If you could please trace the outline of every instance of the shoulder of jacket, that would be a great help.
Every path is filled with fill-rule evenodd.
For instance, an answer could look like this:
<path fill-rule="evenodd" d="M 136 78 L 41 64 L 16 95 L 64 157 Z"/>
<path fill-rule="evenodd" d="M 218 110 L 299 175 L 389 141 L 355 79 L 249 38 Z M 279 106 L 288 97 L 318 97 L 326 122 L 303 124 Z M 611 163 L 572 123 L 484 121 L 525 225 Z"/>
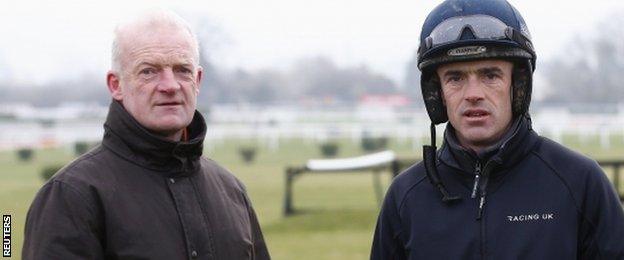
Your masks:
<path fill-rule="evenodd" d="M 418 188 L 423 183 L 427 184 L 425 169 L 422 161 L 411 166 L 402 172 L 394 178 L 388 190 L 388 195 L 393 197 L 397 209 L 401 210 L 400 209 L 406 196 L 411 192 Z"/>
<path fill-rule="evenodd" d="M 81 183 L 89 182 L 92 175 L 97 174 L 101 171 L 103 165 L 111 162 L 101 157 L 106 157 L 107 150 L 100 145 L 98 146 L 67 164 L 58 171 L 49 181 L 58 181 L 74 187 L 80 186 Z"/>
<path fill-rule="evenodd" d="M 582 201 L 588 196 L 596 195 L 594 190 L 598 187 L 608 187 L 611 185 L 602 169 L 595 160 L 574 151 L 546 138 L 542 137 L 542 142 L 537 149 L 532 153 L 543 162 L 550 172 L 556 176 L 568 190 L 579 210 L 582 208 Z"/>
<path fill-rule="evenodd" d="M 577 176 L 580 174 L 591 174 L 597 171 L 602 172 L 596 161 L 588 157 L 570 149 L 545 137 L 541 137 L 541 144 L 532 153 L 554 171 L 561 175 L 570 177 Z"/>
<path fill-rule="evenodd" d="M 222 181 L 224 184 L 231 185 L 245 192 L 246 188 L 243 184 L 234 174 L 211 159 L 201 156 L 200 159 L 202 171 L 210 177 L 215 177 Z"/>
<path fill-rule="evenodd" d="M 56 194 L 53 196 L 64 196 L 63 200 L 69 200 L 73 203 L 79 203 L 79 201 L 88 208 L 93 211 L 95 207 L 94 199 L 91 195 L 90 188 L 97 185 L 97 178 L 93 178 L 94 174 L 98 174 L 102 163 L 98 158 L 106 151 L 100 145 L 67 164 L 58 171 L 41 187 L 36 196 L 45 198 L 51 194 Z M 57 191 L 63 191 L 60 193 Z"/>

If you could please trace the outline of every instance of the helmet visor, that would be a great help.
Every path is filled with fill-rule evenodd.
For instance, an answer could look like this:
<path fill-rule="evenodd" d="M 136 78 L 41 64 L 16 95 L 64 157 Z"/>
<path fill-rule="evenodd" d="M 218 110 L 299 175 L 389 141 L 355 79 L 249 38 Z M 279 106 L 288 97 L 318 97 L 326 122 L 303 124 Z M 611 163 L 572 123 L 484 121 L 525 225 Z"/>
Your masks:
<path fill-rule="evenodd" d="M 468 28 L 474 36 L 476 40 L 487 40 L 508 39 L 512 39 L 513 28 L 509 26 L 497 18 L 487 15 L 471 15 L 469 16 L 465 16 L 453 17 L 446 20 L 437 25 L 426 39 L 427 49 L 430 49 L 437 46 L 456 42 L 460 39 L 463 33 Z"/>

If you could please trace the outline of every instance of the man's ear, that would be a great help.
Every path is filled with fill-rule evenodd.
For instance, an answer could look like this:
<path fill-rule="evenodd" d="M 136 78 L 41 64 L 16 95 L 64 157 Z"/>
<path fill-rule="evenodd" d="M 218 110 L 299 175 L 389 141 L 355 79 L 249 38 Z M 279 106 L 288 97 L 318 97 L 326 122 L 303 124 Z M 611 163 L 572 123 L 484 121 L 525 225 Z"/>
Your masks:
<path fill-rule="evenodd" d="M 111 94 L 112 98 L 118 101 L 120 101 L 123 99 L 123 95 L 122 90 L 120 83 L 120 79 L 116 72 L 110 71 L 107 74 L 107 85 L 108 89 Z"/>

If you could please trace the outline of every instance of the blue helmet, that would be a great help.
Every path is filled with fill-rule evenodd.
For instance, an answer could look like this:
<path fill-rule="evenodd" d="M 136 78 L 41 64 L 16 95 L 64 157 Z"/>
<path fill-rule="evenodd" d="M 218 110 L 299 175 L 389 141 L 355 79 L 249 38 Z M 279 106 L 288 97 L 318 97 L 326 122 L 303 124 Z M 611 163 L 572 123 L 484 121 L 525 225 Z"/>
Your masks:
<path fill-rule="evenodd" d="M 435 70 L 439 65 L 452 62 L 467 61 L 482 59 L 505 59 L 514 63 L 512 86 L 512 109 L 514 116 L 527 114 L 532 90 L 532 74 L 535 68 L 536 55 L 531 40 L 530 34 L 525 22 L 519 12 L 505 0 L 446 0 L 435 8 L 427 17 L 423 25 L 420 37 L 420 45 L 418 51 L 418 67 L 422 71 L 421 80 L 421 89 L 428 114 L 434 125 L 448 121 L 445 107 L 442 101 L 440 83 Z"/>

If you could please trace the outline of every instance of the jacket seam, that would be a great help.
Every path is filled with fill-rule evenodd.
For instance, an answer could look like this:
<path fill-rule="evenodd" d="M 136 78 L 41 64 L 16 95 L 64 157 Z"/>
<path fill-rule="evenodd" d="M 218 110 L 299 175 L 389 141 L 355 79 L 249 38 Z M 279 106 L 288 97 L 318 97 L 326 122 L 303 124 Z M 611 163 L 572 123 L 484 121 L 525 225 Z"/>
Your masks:
<path fill-rule="evenodd" d="M 590 220 L 587 217 L 584 213 L 579 207 L 579 203 L 576 198 L 575 198 L 571 188 L 570 188 L 568 183 L 555 168 L 543 158 L 535 151 L 531 152 L 550 169 L 553 174 L 557 176 L 566 188 L 570 196 L 574 202 L 575 209 L 576 209 L 578 214 L 582 217 L 582 220 L 590 224 L 591 230 L 595 230 L 596 227 L 594 223 Z M 591 232 L 591 244 L 599 248 L 599 246 L 596 242 L 594 238 L 594 234 L 595 233 Z M 598 254 L 600 254 L 600 250 L 598 250 Z"/>
<path fill-rule="evenodd" d="M 185 250 L 188 256 L 191 254 L 190 249 L 192 249 L 193 244 L 192 246 L 190 243 L 191 242 L 189 228 L 187 223 L 186 223 L 184 218 L 182 217 L 181 202 L 178 196 L 176 191 L 170 185 L 166 184 L 171 195 L 174 203 L 177 217 L 179 219 L 183 234 L 184 238 Z M 166 183 L 166 179 L 164 179 L 165 184 Z"/>
<path fill-rule="evenodd" d="M 211 250 L 210 255 L 216 256 L 218 254 L 217 253 L 214 247 L 213 234 L 213 230 L 210 230 L 210 227 L 212 227 L 212 225 L 204 205 L 204 202 L 199 195 L 199 194 L 196 182 L 193 178 L 189 178 L 189 182 L 190 181 L 193 188 L 193 192 L 195 196 L 198 201 L 198 203 L 201 202 L 199 205 L 201 212 L 202 210 L 203 217 L 206 222 L 206 227 L 209 229 L 205 231 L 208 233 L 209 246 L 210 252 Z"/>
<path fill-rule="evenodd" d="M 97 150 L 97 148 L 90 152 L 74 160 L 73 162 L 69 163 L 68 167 L 64 170 L 64 172 L 68 172 L 70 171 L 77 166 L 80 162 L 85 161 L 88 159 L 90 159 L 101 153 L 102 153 L 102 149 Z"/>
<path fill-rule="evenodd" d="M 51 181 L 54 183 L 58 183 L 64 186 L 69 187 L 72 191 L 78 195 L 78 196 L 87 207 L 92 215 L 96 215 L 95 214 L 93 207 L 86 195 L 82 193 L 79 189 L 66 181 L 58 179 L 59 178 L 55 178 Z M 73 171 L 74 167 L 75 169 L 79 163 L 88 159 L 90 159 L 103 152 L 101 149 L 99 150 L 95 150 L 77 159 L 71 163 L 69 165 L 63 172 L 69 173 Z M 76 178 L 70 175 L 68 177 Z"/>
<path fill-rule="evenodd" d="M 80 199 L 88 209 L 91 214 L 95 216 L 96 214 L 94 211 L 92 203 L 90 203 L 89 199 L 86 198 L 89 196 L 85 196 L 79 189 L 68 183 L 60 180 L 55 180 L 52 182 L 57 183 L 58 183 L 62 186 L 66 186 L 76 194 L 77 194 Z"/>
<path fill-rule="evenodd" d="M 250 210 L 252 207 L 250 198 L 247 195 L 245 191 L 241 194 L 243 197 L 243 201 L 245 204 L 247 212 L 250 222 L 250 227 L 249 231 L 251 236 L 252 256 L 252 259 L 255 259 L 256 254 L 256 250 L 255 246 L 256 242 L 255 231 L 253 225 L 251 222 L 253 218 L 252 217 L 252 211 Z"/>
<path fill-rule="evenodd" d="M 400 200 L 399 206 L 397 208 L 397 217 L 399 221 L 400 226 L 402 226 L 401 213 L 401 211 L 406 200 L 408 194 L 418 185 L 427 177 L 423 176 L 419 180 L 408 188 L 402 196 Z M 399 232 L 394 235 L 393 234 L 393 239 L 395 239 L 399 238 L 403 234 L 403 230 L 401 229 L 400 228 Z M 396 248 L 394 251 L 397 252 Z M 409 172 L 406 174 L 410 174 Z"/>
<path fill-rule="evenodd" d="M 400 213 L 401 209 L 402 211 L 403 205 L 404 205 L 408 194 L 417 186 L 427 177 L 423 176 L 422 177 L 408 188 L 402 196 L 400 201 L 399 206 L 397 209 L 397 213 Z"/>

